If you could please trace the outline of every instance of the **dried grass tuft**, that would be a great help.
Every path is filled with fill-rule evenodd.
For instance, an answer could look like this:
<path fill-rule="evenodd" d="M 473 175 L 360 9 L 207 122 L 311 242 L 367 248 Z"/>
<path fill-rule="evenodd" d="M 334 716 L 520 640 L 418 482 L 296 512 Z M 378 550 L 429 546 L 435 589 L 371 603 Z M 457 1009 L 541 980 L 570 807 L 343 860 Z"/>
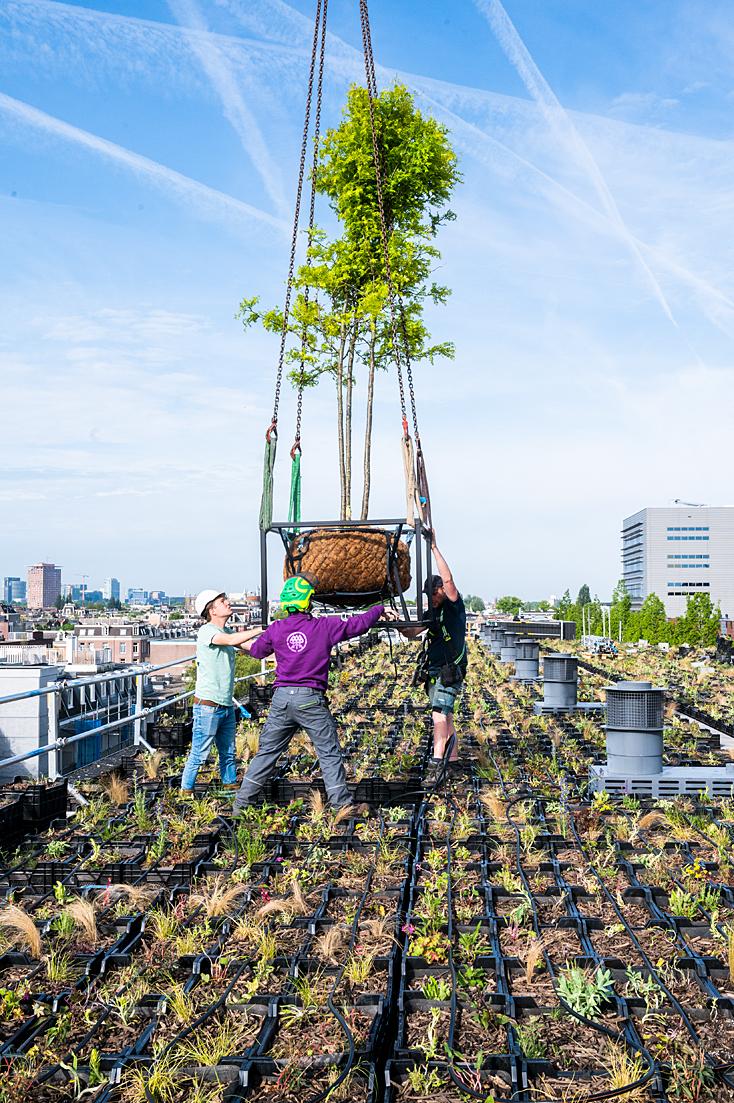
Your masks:
<path fill-rule="evenodd" d="M 325 960 L 336 962 L 336 957 L 337 953 L 346 943 L 349 930 L 344 924 L 334 924 L 325 931 L 319 938 L 316 943 L 316 948 L 319 955 Z"/>
<path fill-rule="evenodd" d="M 386 954 L 395 941 L 394 937 L 391 931 L 392 920 L 389 916 L 364 921 L 359 928 L 359 949 L 373 956 Z"/>
<path fill-rule="evenodd" d="M 348 819 L 355 814 L 355 806 L 350 804 L 342 807 L 337 811 L 334 817 L 334 827 Z"/>
<path fill-rule="evenodd" d="M 313 819 L 322 818 L 326 810 L 326 805 L 324 797 L 319 789 L 310 789 L 308 797 L 308 802 Z"/>
<path fill-rule="evenodd" d="M 124 884 L 117 884 L 110 887 L 109 891 L 113 900 L 120 899 L 126 896 L 133 907 L 139 910 L 145 910 L 150 904 L 159 891 L 155 886 L 130 885 Z"/>
<path fill-rule="evenodd" d="M 533 983 L 535 970 L 543 955 L 543 942 L 541 938 L 536 938 L 528 943 L 525 961 L 525 969 L 526 981 L 528 985 Z"/>
<path fill-rule="evenodd" d="M 98 934 L 95 910 L 92 902 L 86 899 L 78 898 L 70 903 L 66 909 L 66 913 L 72 917 L 77 927 L 81 929 L 90 946 L 95 946 L 98 940 Z"/>
<path fill-rule="evenodd" d="M 232 904 L 249 890 L 245 884 L 228 883 L 223 877 L 210 880 L 201 887 L 201 891 L 191 896 L 191 900 L 194 905 L 203 907 L 208 918 L 217 917 L 228 914 Z"/>
<path fill-rule="evenodd" d="M 505 804 L 496 789 L 486 789 L 481 792 L 480 799 L 483 805 L 495 820 L 504 820 L 505 816 Z"/>
<path fill-rule="evenodd" d="M 32 957 L 37 958 L 41 957 L 41 937 L 33 919 L 22 907 L 14 904 L 9 904 L 0 911 L 0 926 L 13 933 L 17 936 L 17 941 L 26 948 Z"/>
<path fill-rule="evenodd" d="M 668 825 L 668 821 L 666 816 L 661 810 L 652 810 L 639 818 L 637 825 L 638 829 L 646 830 L 652 827 L 657 826 Z"/>
<path fill-rule="evenodd" d="M 129 790 L 129 782 L 117 773 L 112 773 L 102 779 L 101 784 L 112 804 L 119 806 L 127 803 L 130 799 Z"/>
<path fill-rule="evenodd" d="M 143 771 L 146 777 L 151 780 L 157 779 L 159 775 L 160 767 L 163 761 L 164 756 L 162 751 L 158 750 L 145 754 L 142 759 Z"/>

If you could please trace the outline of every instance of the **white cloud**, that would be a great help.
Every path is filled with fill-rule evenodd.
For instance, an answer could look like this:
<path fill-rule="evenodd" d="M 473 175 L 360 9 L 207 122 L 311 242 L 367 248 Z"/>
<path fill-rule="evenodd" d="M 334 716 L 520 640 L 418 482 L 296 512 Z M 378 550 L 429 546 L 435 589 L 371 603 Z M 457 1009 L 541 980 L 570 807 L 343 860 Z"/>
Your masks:
<path fill-rule="evenodd" d="M 209 217 L 225 218 L 234 225 L 250 230 L 253 222 L 263 224 L 282 233 L 287 228 L 283 221 L 258 208 L 192 179 L 166 166 L 50 115 L 16 99 L 0 93 L 0 112 L 15 123 L 64 141 L 79 145 L 94 153 L 114 162 L 153 183 L 198 212 Z"/>

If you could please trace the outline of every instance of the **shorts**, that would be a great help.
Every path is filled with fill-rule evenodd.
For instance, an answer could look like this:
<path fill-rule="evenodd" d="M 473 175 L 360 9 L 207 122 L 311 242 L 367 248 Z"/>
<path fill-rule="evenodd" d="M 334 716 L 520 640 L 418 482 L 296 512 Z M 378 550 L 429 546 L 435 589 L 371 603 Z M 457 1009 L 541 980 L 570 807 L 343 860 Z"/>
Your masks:
<path fill-rule="evenodd" d="M 455 685 L 446 687 L 441 681 L 439 671 L 431 672 L 427 687 L 429 701 L 433 711 L 440 712 L 446 715 L 452 714 L 463 689 L 463 682 L 459 682 Z"/>

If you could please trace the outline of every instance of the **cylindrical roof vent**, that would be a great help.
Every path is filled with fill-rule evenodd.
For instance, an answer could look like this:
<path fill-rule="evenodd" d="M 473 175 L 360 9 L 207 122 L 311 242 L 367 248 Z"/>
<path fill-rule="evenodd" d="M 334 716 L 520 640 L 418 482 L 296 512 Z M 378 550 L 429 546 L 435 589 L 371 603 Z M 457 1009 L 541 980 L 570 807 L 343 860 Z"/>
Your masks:
<path fill-rule="evenodd" d="M 518 680 L 534 680 L 538 677 L 539 669 L 539 643 L 535 639 L 524 637 L 518 637 L 516 644 L 515 675 Z"/>
<path fill-rule="evenodd" d="M 658 774 L 662 772 L 662 766 L 665 690 L 644 682 L 620 682 L 606 688 L 607 710 L 606 740 L 607 746 L 607 768 L 609 773 L 630 776 Z"/>
<path fill-rule="evenodd" d="M 514 662 L 516 657 L 516 645 L 517 635 L 511 631 L 503 631 L 503 638 L 501 643 L 500 658 L 501 662 Z"/>
<path fill-rule="evenodd" d="M 544 655 L 543 666 L 544 690 L 543 706 L 547 707 L 565 710 L 575 709 L 577 702 L 578 674 L 578 661 L 576 657 L 568 654 L 556 653 Z"/>

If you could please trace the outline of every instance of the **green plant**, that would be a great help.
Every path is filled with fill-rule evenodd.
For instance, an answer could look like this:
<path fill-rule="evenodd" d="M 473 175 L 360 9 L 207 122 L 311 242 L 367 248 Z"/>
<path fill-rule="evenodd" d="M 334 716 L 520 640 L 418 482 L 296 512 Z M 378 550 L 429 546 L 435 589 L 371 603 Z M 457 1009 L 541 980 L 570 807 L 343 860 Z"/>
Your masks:
<path fill-rule="evenodd" d="M 445 979 L 432 976 L 426 978 L 421 990 L 424 997 L 429 1000 L 444 1001 L 448 1000 L 451 995 L 451 985 Z"/>
<path fill-rule="evenodd" d="M 541 1017 L 534 1017 L 522 1024 L 515 1024 L 515 1032 L 520 1046 L 527 1060 L 544 1059 L 547 1054 L 547 1046 L 543 1036 L 543 1025 Z"/>
<path fill-rule="evenodd" d="M 576 965 L 565 967 L 559 974 L 558 983 L 558 994 L 574 1012 L 590 1019 L 597 1018 L 603 1004 L 614 995 L 612 976 L 608 969 L 599 966 L 593 976 Z"/>
<path fill-rule="evenodd" d="M 486 954 L 490 952 L 490 946 L 486 934 L 482 930 L 480 924 L 477 924 L 472 931 L 464 932 L 459 935 L 458 955 L 461 960 L 466 961 L 471 961 L 480 955 Z"/>
<path fill-rule="evenodd" d="M 648 1011 L 658 1009 L 664 1001 L 664 993 L 652 976 L 647 976 L 639 970 L 629 965 L 626 970 L 626 982 L 624 995 L 642 998 L 645 1002 Z"/>
<path fill-rule="evenodd" d="M 423 1096 L 427 1097 L 442 1087 L 441 1078 L 435 1069 L 429 1070 L 427 1065 L 423 1066 L 415 1065 L 405 1071 L 411 1091 L 418 1096 Z"/>
<path fill-rule="evenodd" d="M 481 989 L 486 982 L 486 973 L 483 969 L 470 965 L 465 965 L 459 972 L 457 976 L 457 983 L 460 988 L 466 990 L 477 989 Z"/>
<path fill-rule="evenodd" d="M 691 919 L 695 917 L 698 912 L 699 905 L 698 898 L 685 890 L 676 887 L 669 893 L 668 910 L 671 914 Z"/>

